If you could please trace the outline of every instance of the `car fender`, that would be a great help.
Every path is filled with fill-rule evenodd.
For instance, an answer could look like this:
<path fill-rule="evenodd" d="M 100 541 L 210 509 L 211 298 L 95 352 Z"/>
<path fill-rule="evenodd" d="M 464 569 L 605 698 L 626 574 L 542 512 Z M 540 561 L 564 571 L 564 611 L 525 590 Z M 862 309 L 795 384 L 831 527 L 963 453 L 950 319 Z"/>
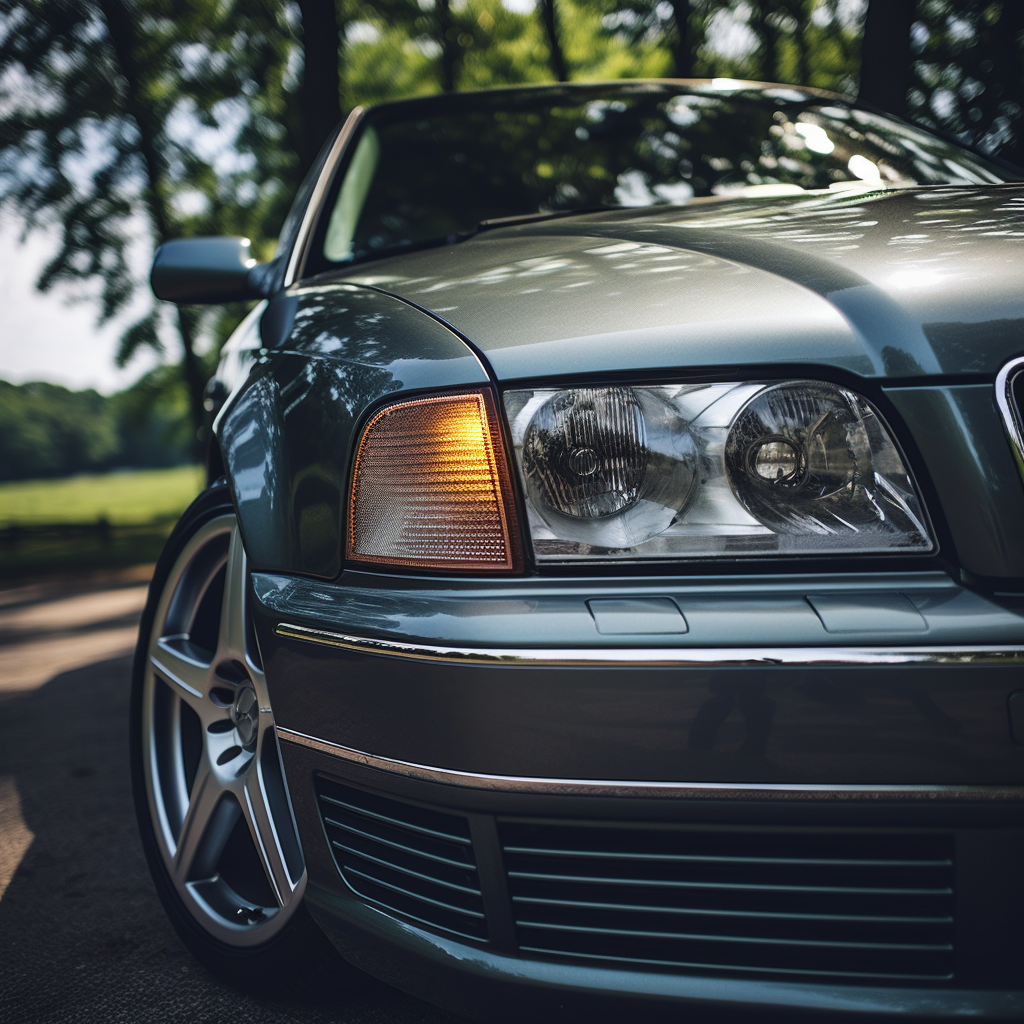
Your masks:
<path fill-rule="evenodd" d="M 252 570 L 294 572 L 332 579 L 341 571 L 345 506 L 355 432 L 370 408 L 389 396 L 431 389 L 489 384 L 488 372 L 468 344 L 434 318 L 399 299 L 371 288 L 340 284 L 327 279 L 289 290 L 290 325 L 274 325 L 283 337 L 277 347 L 261 349 L 246 380 L 228 401 L 215 426 L 227 481 L 232 492 Z"/>

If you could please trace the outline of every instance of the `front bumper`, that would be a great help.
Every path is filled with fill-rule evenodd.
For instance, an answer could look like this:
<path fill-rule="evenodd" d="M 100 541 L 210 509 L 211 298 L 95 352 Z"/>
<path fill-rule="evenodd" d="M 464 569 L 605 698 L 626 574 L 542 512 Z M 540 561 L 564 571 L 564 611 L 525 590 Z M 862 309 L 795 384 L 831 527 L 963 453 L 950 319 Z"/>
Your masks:
<path fill-rule="evenodd" d="M 1014 741 L 1009 710 L 1024 682 L 1024 629 L 1012 602 L 983 599 L 932 573 L 879 585 L 878 578 L 666 585 L 665 581 L 542 584 L 511 581 L 490 590 L 454 582 L 450 587 L 352 574 L 339 585 L 256 576 L 257 624 L 309 875 L 308 904 L 347 959 L 400 987 L 480 1019 L 617 1019 L 639 999 L 646 1019 L 687 1013 L 797 1015 L 1024 1018 L 1024 747 Z M 598 633 L 588 599 L 647 600 L 653 595 L 682 609 L 685 633 L 631 632 Z"/>

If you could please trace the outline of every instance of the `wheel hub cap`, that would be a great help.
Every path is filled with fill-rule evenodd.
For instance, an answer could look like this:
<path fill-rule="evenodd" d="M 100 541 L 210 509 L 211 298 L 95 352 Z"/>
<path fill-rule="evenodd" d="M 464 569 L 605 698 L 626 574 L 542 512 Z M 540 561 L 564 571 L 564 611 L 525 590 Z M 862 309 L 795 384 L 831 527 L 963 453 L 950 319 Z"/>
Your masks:
<path fill-rule="evenodd" d="M 257 697 L 254 689 L 248 685 L 243 685 L 239 689 L 231 710 L 231 717 L 243 746 L 250 749 L 255 746 L 258 732 L 259 716 L 259 709 Z"/>

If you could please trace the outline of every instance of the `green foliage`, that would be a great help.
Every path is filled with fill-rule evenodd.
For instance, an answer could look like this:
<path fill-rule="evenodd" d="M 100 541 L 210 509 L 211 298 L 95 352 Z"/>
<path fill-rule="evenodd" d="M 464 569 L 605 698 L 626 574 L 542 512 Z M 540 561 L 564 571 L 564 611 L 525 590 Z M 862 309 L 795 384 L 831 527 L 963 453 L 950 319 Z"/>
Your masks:
<path fill-rule="evenodd" d="M 0 381 L 0 479 L 17 479 L 63 475 L 83 468 L 103 465 L 116 454 L 118 446 L 118 433 L 116 421 L 104 398 L 94 391 L 72 392 L 52 384 L 38 383 L 17 387 Z"/>
<path fill-rule="evenodd" d="M 192 444 L 187 396 L 178 368 L 168 365 L 150 372 L 131 388 L 108 399 L 93 391 L 74 392 L 54 384 L 34 383 L 16 386 L 0 380 L 0 480 L 41 479 L 125 466 L 154 467 L 178 465 L 190 459 Z"/>
<path fill-rule="evenodd" d="M 179 465 L 191 459 L 195 445 L 188 405 L 188 396 L 180 370 L 175 365 L 162 365 L 147 373 L 128 389 L 110 397 L 109 403 L 118 426 L 119 444 L 114 465 L 125 467 L 165 467 Z"/>
<path fill-rule="evenodd" d="M 350 26 L 350 40 L 346 46 L 346 92 L 351 106 L 374 104 L 396 96 L 412 96 L 437 92 L 437 83 L 432 61 L 424 51 L 423 45 L 410 38 L 404 28 L 394 26 L 368 19 L 359 21 Z"/>
<path fill-rule="evenodd" d="M 949 132 L 989 153 L 996 153 L 1024 166 L 1024 4 L 1017 0 L 995 3 L 984 0 L 962 0 L 955 4 L 933 0 L 919 0 L 912 40 L 914 83 L 908 99 L 912 117 L 920 122 Z"/>
<path fill-rule="evenodd" d="M 857 88 L 865 6 L 838 0 L 543 0 L 532 10 L 511 10 L 500 0 L 274 0 L 20 0 L 0 11 L 0 205 L 20 218 L 26 231 L 45 225 L 59 230 L 60 244 L 39 278 L 40 289 L 69 288 L 93 298 L 100 322 L 121 314 L 142 282 L 134 270 L 164 238 L 208 234 L 245 234 L 261 261 L 271 258 L 274 240 L 324 122 L 318 111 L 336 100 L 304 91 L 304 82 L 338 81 L 344 107 L 451 89 L 473 89 L 547 81 L 564 71 L 574 81 L 685 74 L 782 81 L 848 92 Z M 993 152 L 1024 162 L 1024 3 L 1019 0 L 918 0 L 907 56 L 913 58 L 912 116 Z M 139 406 L 156 410 L 153 431 L 163 433 L 168 418 L 188 414 L 192 436 L 201 421 L 203 375 L 243 309 L 184 310 L 175 316 L 154 306 L 125 329 L 116 359 L 124 366 L 144 347 L 170 352 L 185 381 L 170 401 L 172 371 L 139 385 L 144 393 L 159 385 L 163 398 Z M 93 413 L 87 439 L 56 441 L 59 431 L 44 411 L 52 400 L 35 397 L 23 431 L 36 431 L 20 456 L 8 441 L 9 458 L 28 459 L 42 436 L 50 439 L 39 471 L 53 473 L 71 460 L 102 459 L 110 432 Z M 333 27 L 338 46 L 314 47 L 302 24 L 303 13 Z M 168 342 L 173 323 L 179 341 Z"/>
<path fill-rule="evenodd" d="M 552 76 L 547 64 L 548 55 L 540 24 L 536 17 L 510 11 L 498 0 L 478 0 L 466 6 L 477 23 L 476 45 L 465 54 L 463 69 L 463 77 L 459 84 L 462 89 L 490 88 L 550 81 Z"/>
<path fill-rule="evenodd" d="M 602 80 L 645 77 L 664 77 L 670 74 L 670 55 L 663 45 L 664 37 L 658 34 L 634 32 L 609 9 L 625 5 L 596 4 L 583 0 L 566 0 L 559 5 L 566 58 L 574 80 Z"/>

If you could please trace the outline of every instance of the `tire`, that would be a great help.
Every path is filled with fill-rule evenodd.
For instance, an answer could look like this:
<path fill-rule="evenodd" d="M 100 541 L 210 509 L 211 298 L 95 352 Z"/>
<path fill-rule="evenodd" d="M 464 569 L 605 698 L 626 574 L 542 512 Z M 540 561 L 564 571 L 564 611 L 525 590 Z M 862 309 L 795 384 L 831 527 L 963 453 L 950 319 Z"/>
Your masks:
<path fill-rule="evenodd" d="M 130 749 L 136 813 L 147 861 L 163 906 L 183 943 L 207 969 L 248 992 L 270 995 L 318 994 L 349 969 L 303 907 L 306 872 L 287 789 L 258 646 L 247 607 L 250 593 L 246 557 L 225 485 L 219 484 L 199 496 L 175 528 L 156 567 L 141 625 L 133 666 Z"/>

